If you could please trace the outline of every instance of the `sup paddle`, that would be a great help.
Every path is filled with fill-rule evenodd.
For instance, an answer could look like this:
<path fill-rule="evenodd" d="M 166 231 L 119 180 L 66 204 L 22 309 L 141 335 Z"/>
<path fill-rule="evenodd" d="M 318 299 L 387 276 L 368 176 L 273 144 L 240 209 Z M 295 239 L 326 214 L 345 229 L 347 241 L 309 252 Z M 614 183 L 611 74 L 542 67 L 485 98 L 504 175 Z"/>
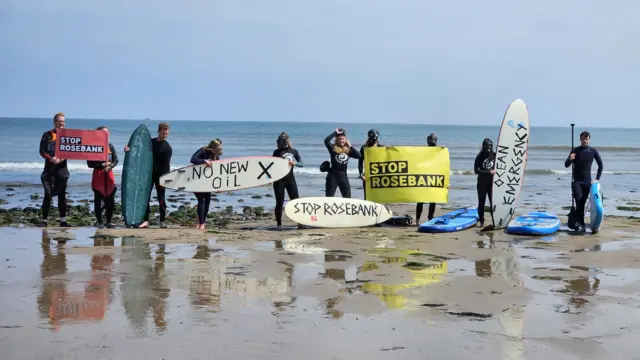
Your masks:
<path fill-rule="evenodd" d="M 577 215 L 575 205 L 575 200 L 573 194 L 573 185 L 574 179 L 573 175 L 574 165 L 575 161 L 572 161 L 571 184 L 571 193 L 572 205 L 570 211 L 568 215 L 568 223 L 567 225 L 569 229 L 575 230 L 576 217 Z M 574 147 L 574 128 L 575 124 L 571 124 L 571 153 L 573 153 Z"/>

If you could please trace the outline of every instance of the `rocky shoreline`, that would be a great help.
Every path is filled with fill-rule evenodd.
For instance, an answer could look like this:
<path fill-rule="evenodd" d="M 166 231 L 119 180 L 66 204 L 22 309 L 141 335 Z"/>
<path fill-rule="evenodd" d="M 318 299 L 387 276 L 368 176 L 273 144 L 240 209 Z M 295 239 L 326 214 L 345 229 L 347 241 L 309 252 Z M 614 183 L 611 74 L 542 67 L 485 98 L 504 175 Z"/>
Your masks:
<path fill-rule="evenodd" d="M 222 209 L 210 212 L 207 221 L 209 227 L 223 228 L 233 221 L 259 219 L 270 216 L 272 214 L 265 211 L 264 207 L 260 206 L 253 207 L 244 206 L 241 213 L 235 212 L 233 206 L 228 206 Z M 38 227 L 41 221 L 41 212 L 39 208 L 28 206 L 23 208 L 15 207 L 8 209 L 0 208 L 0 226 L 7 227 Z M 93 202 L 85 201 L 80 205 L 67 204 L 66 221 L 73 227 L 82 227 L 93 226 L 96 222 L 95 214 L 93 210 Z M 196 205 L 181 205 L 175 210 L 167 210 L 167 225 L 190 226 L 196 225 L 197 220 Z M 122 218 L 122 208 L 121 203 L 116 203 L 114 211 L 113 224 L 117 226 L 124 226 Z M 49 219 L 51 226 L 55 226 L 59 217 L 59 211 L 57 207 L 52 207 L 50 212 Z M 149 221 L 151 226 L 159 225 L 159 220 L 157 216 L 151 216 Z M 156 214 L 159 209 L 159 205 L 151 205 L 151 213 Z"/>

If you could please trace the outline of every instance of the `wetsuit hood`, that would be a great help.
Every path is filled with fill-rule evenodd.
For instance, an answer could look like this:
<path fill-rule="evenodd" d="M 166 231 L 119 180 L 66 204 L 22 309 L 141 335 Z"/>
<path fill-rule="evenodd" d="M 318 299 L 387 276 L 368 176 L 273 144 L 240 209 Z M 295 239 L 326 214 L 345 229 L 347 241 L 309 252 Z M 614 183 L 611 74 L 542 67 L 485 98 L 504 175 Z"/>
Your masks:
<path fill-rule="evenodd" d="M 429 146 L 436 146 L 437 144 L 438 139 L 435 133 L 431 133 L 427 138 L 427 142 Z"/>
<path fill-rule="evenodd" d="M 491 139 L 487 138 L 485 138 L 482 143 L 482 151 L 485 152 L 489 152 L 493 151 L 493 143 Z"/>

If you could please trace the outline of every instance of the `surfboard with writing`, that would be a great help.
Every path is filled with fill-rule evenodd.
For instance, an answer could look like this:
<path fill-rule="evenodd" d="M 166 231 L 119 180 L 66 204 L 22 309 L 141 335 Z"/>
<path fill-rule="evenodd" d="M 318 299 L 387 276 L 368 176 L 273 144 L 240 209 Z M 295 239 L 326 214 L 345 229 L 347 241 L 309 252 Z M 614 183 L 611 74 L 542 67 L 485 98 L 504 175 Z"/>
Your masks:
<path fill-rule="evenodd" d="M 192 165 L 174 170 L 160 177 L 159 183 L 166 188 L 180 191 L 193 192 L 218 192 L 238 190 L 261 186 L 270 184 L 285 177 L 291 170 L 288 160 L 279 157 L 266 156 L 262 157 L 238 157 L 214 161 L 211 166 L 201 165 Z"/>
<path fill-rule="evenodd" d="M 370 226 L 384 222 L 393 216 L 393 213 L 384 205 L 370 201 L 357 199 L 334 197 L 306 197 L 289 201 L 285 207 L 285 214 L 293 221 L 297 223 L 312 227 L 327 228 L 338 228 L 361 227 Z"/>
<path fill-rule="evenodd" d="M 520 99 L 516 99 L 509 106 L 504 116 L 498 140 L 494 165 L 495 174 L 493 175 L 492 194 L 493 205 L 491 209 L 492 220 L 495 229 L 506 228 L 514 213 L 523 184 L 528 154 L 529 132 L 529 114 L 525 103 Z"/>

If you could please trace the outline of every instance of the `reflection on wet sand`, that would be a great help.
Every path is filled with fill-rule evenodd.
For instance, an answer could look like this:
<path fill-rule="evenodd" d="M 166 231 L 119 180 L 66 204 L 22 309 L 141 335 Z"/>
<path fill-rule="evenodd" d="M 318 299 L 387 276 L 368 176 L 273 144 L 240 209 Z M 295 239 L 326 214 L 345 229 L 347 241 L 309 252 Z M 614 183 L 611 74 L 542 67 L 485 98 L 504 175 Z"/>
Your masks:
<path fill-rule="evenodd" d="M 214 288 L 212 279 L 204 275 L 199 275 L 197 274 L 190 277 L 189 282 L 189 298 L 190 304 L 196 308 L 202 308 L 209 312 L 220 312 L 220 293 L 217 288 Z M 196 246 L 196 252 L 192 259 L 205 261 L 210 260 L 210 250 L 208 245 L 201 245 Z"/>
<path fill-rule="evenodd" d="M 593 273 L 597 274 L 598 270 L 583 266 L 570 266 L 571 269 L 575 269 L 584 272 L 588 276 L 582 276 L 577 279 L 572 279 L 564 280 L 566 283 L 562 290 L 556 290 L 556 292 L 565 293 L 569 294 L 569 306 L 573 306 L 577 309 L 585 307 L 590 302 L 584 297 L 594 295 L 600 285 L 600 278 L 596 275 L 593 276 L 593 284 L 591 281 L 592 276 L 589 275 L 593 272 Z M 601 244 L 597 244 L 589 248 L 580 251 L 601 251 Z"/>
<path fill-rule="evenodd" d="M 405 266 L 404 269 L 410 273 L 412 281 L 395 284 L 381 284 L 373 282 L 367 282 L 362 285 L 361 290 L 366 293 L 374 294 L 383 301 L 386 306 L 393 309 L 406 308 L 409 304 L 407 298 L 398 292 L 405 289 L 421 287 L 439 282 L 442 275 L 447 273 L 447 261 L 440 261 L 436 264 L 423 264 L 417 268 L 410 266 Z M 392 248 L 375 248 L 369 251 L 369 254 L 376 255 L 382 259 L 381 263 L 387 264 L 396 263 L 407 263 L 411 255 L 425 255 L 417 251 L 409 250 L 400 250 Z M 378 262 L 372 261 L 368 261 L 358 268 L 358 274 L 379 269 Z M 391 256 L 384 254 L 388 252 L 399 252 L 407 256 Z"/>
<path fill-rule="evenodd" d="M 41 267 L 41 276 L 43 280 L 42 292 L 37 300 L 40 313 L 42 317 L 48 317 L 53 330 L 56 331 L 65 323 L 103 320 L 106 312 L 108 303 L 112 301 L 112 294 L 110 270 L 113 263 L 113 257 L 109 254 L 94 254 L 91 259 L 91 272 L 90 279 L 74 278 L 70 281 L 51 279 L 46 278 L 67 274 L 67 264 L 65 248 L 65 241 L 58 241 L 55 256 L 51 251 L 51 239 L 45 230 L 42 234 L 42 241 L 43 261 Z M 97 237 L 93 240 L 95 246 L 113 246 L 113 240 Z M 83 290 L 70 290 L 75 285 L 83 285 Z"/>
<path fill-rule="evenodd" d="M 167 307 L 166 300 L 171 293 L 164 274 L 165 258 L 165 245 L 158 245 L 154 260 L 148 243 L 142 242 L 134 238 L 122 237 L 122 243 L 123 249 L 121 263 L 125 269 L 122 275 L 120 288 L 125 312 L 133 327 L 142 333 L 146 333 L 147 327 L 146 319 L 147 313 L 151 311 L 157 332 L 162 334 L 167 328 L 167 322 L 165 318 L 165 314 Z"/>
<path fill-rule="evenodd" d="M 64 291 L 66 285 L 66 281 L 46 281 L 47 277 L 66 274 L 67 270 L 67 265 L 65 247 L 64 242 L 57 242 L 57 246 L 53 247 L 51 238 L 45 229 L 42 233 L 41 244 L 43 258 L 40 268 L 41 278 L 43 281 L 40 294 L 37 298 L 38 309 L 41 317 L 45 319 L 50 319 L 50 312 L 53 303 L 54 295 Z"/>
<path fill-rule="evenodd" d="M 515 248 L 511 242 L 495 242 L 492 233 L 489 236 L 491 248 L 502 250 L 507 255 L 490 259 L 489 267 L 487 271 L 482 271 L 486 263 L 484 263 L 480 266 L 476 263 L 476 271 L 480 269 L 482 275 L 478 274 L 478 276 L 489 274 L 506 282 L 511 286 L 523 289 L 524 283 L 519 273 L 519 257 Z M 506 336 L 502 344 L 502 360 L 521 360 L 525 359 L 525 355 L 522 334 L 524 326 L 524 306 L 514 304 L 499 315 L 499 321 Z"/>
<path fill-rule="evenodd" d="M 228 253 L 219 249 L 212 250 L 208 244 L 200 244 L 195 247 L 195 255 L 191 258 L 196 261 L 181 262 L 184 278 L 177 279 L 177 287 L 188 291 L 189 304 L 198 312 L 208 312 L 215 313 L 223 310 L 223 298 L 229 294 L 248 300 L 259 298 L 266 298 L 270 300 L 274 309 L 273 315 L 277 315 L 296 300 L 287 294 L 291 290 L 294 266 L 284 261 L 277 262 L 284 267 L 283 276 L 263 276 L 258 272 L 250 271 L 246 268 L 253 263 L 257 254 L 246 253 L 238 248 Z M 275 242 L 276 249 L 283 249 L 283 243 Z M 201 321 L 199 314 L 195 321 Z"/>
<path fill-rule="evenodd" d="M 493 277 L 491 269 L 491 259 L 485 259 L 483 260 L 475 261 L 475 266 L 476 276 L 489 278 Z M 484 241 L 478 241 L 476 246 L 480 249 L 491 248 L 495 247 L 495 243 L 491 238 L 489 246 L 485 245 Z"/>

